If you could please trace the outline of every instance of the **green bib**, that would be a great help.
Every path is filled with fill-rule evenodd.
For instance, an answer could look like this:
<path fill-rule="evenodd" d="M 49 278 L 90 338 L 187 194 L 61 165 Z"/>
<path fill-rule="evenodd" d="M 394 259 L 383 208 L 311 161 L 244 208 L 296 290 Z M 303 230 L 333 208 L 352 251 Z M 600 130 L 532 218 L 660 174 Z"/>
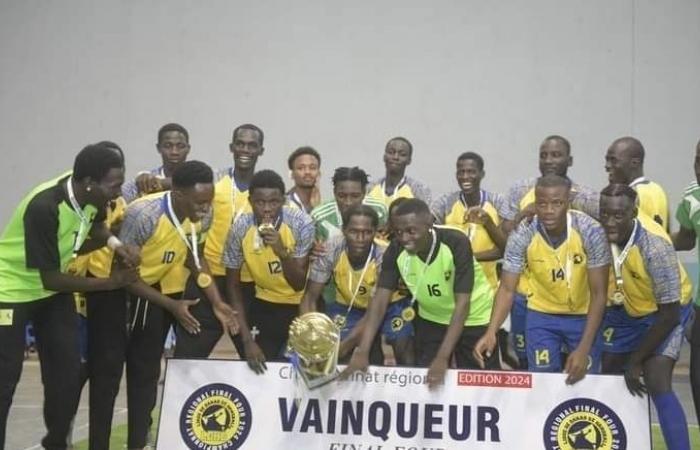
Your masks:
<path fill-rule="evenodd" d="M 26 264 L 24 217 L 28 205 L 33 198 L 42 192 L 55 186 L 71 173 L 66 173 L 54 179 L 41 184 L 34 189 L 23 199 L 14 212 L 0 239 L 0 302 L 28 302 L 48 297 L 56 293 L 44 289 L 39 270 L 28 268 Z M 65 271 L 72 258 L 74 242 L 80 228 L 80 219 L 68 202 L 62 201 L 57 206 L 58 221 L 57 240 L 61 271 Z M 94 218 L 96 210 L 93 206 L 89 205 L 83 209 L 89 219 Z"/>
<path fill-rule="evenodd" d="M 433 322 L 446 325 L 450 323 L 455 306 L 454 284 L 455 268 L 453 255 L 451 250 L 445 243 L 441 243 L 433 262 L 428 265 L 414 255 L 410 255 L 404 249 L 397 259 L 398 268 L 405 283 L 419 305 L 419 314 L 423 319 Z M 490 319 L 494 295 L 493 290 L 480 265 L 477 261 L 473 259 L 474 273 L 474 282 L 470 298 L 469 312 L 464 326 L 479 326 L 488 324 Z"/>

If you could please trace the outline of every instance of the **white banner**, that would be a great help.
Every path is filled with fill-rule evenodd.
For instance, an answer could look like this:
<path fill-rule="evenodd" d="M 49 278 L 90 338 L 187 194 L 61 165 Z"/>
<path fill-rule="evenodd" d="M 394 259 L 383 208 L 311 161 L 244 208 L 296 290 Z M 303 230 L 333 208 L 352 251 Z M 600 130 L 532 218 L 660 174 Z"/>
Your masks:
<path fill-rule="evenodd" d="M 565 385 L 565 375 L 449 370 L 443 387 L 430 391 L 425 383 L 426 369 L 385 367 L 371 367 L 367 373 L 355 375 L 351 380 L 332 383 L 311 391 L 296 385 L 290 364 L 269 363 L 266 374 L 256 376 L 243 361 L 172 360 L 168 362 L 157 443 L 157 448 L 163 450 L 230 450 L 234 449 L 351 450 L 505 449 L 510 450 L 651 450 L 648 399 L 630 395 L 621 376 L 590 376 L 573 386 Z"/>

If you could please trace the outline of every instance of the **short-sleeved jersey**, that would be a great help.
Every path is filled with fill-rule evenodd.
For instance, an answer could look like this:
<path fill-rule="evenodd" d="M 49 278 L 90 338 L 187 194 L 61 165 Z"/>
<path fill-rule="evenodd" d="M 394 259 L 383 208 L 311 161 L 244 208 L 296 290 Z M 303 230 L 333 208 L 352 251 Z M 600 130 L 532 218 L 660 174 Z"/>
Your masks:
<path fill-rule="evenodd" d="M 106 246 L 87 254 L 86 269 L 92 275 L 99 278 L 107 278 L 110 276 L 114 253 L 109 247 Z M 107 213 L 105 223 L 109 228 L 115 223 L 123 220 L 125 215 L 126 203 L 123 197 L 119 197 L 108 206 L 106 211 Z"/>
<path fill-rule="evenodd" d="M 511 187 L 508 193 L 505 207 L 503 213 L 503 219 L 508 220 L 514 220 L 519 212 L 523 210 L 529 205 L 535 203 L 535 190 L 537 178 L 531 178 L 522 180 Z M 585 213 L 594 218 L 599 218 L 599 193 L 593 189 L 584 185 L 581 185 L 572 181 L 571 188 L 571 208 Z M 531 291 L 528 283 L 529 275 L 526 267 L 521 276 L 517 290 L 522 294 L 529 298 Z"/>
<path fill-rule="evenodd" d="M 676 210 L 676 217 L 681 227 L 694 232 L 696 236 L 696 240 L 700 240 L 700 187 L 695 180 L 684 190 L 683 197 Z M 700 285 L 699 283 L 695 301 L 700 307 Z M 700 258 L 700 251 L 697 256 Z"/>
<path fill-rule="evenodd" d="M 475 264 L 468 238 L 465 234 L 458 230 L 436 226 L 434 230 L 437 241 L 431 260 L 426 263 L 416 255 L 412 255 L 405 251 L 397 241 L 392 241 L 384 255 L 378 286 L 396 291 L 401 277 L 419 305 L 418 313 L 423 319 L 445 325 L 450 323 L 455 308 L 456 294 L 463 293 L 470 294 L 469 312 L 464 326 L 480 326 L 488 323 L 493 303 L 493 291 L 479 264 Z"/>
<path fill-rule="evenodd" d="M 257 298 L 273 303 L 290 304 L 299 304 L 304 292 L 294 290 L 285 279 L 281 262 L 270 246 L 264 244 L 257 230 L 257 225 L 253 212 L 241 215 L 234 223 L 229 232 L 223 254 L 223 266 L 232 269 L 240 269 L 245 262 L 255 284 Z M 281 211 L 277 229 L 285 249 L 290 252 L 290 257 L 301 258 L 307 256 L 314 242 L 314 229 L 313 222 L 310 216 L 298 209 L 284 206 Z"/>
<path fill-rule="evenodd" d="M 645 214 L 658 223 L 668 232 L 669 226 L 669 211 L 668 200 L 665 192 L 662 187 L 658 184 L 649 180 L 644 177 L 640 177 L 632 182 L 629 186 L 634 188 L 638 195 L 637 201 L 639 212 Z"/>
<path fill-rule="evenodd" d="M 342 231 L 343 221 L 342 216 L 335 200 L 331 200 L 321 204 L 312 210 L 311 216 L 315 223 L 316 231 L 316 239 L 325 241 L 333 237 L 342 235 Z M 387 210 L 383 203 L 371 197 L 365 197 L 362 203 L 374 209 L 378 216 L 380 226 L 385 225 L 387 218 Z"/>
<path fill-rule="evenodd" d="M 590 292 L 588 280 L 588 269 L 605 266 L 611 262 L 610 248 L 602 226 L 588 215 L 572 210 L 568 212 L 571 225 L 563 242 L 555 248 L 549 243 L 537 216 L 530 223 L 522 222 L 510 235 L 505 252 L 503 270 L 515 274 L 521 274 L 527 265 L 529 277 L 530 294 L 528 298 L 528 308 L 538 312 L 554 314 L 586 314 L 590 303 Z"/>
<path fill-rule="evenodd" d="M 658 309 L 657 305 L 678 302 L 685 304 L 690 302 L 692 295 L 692 285 L 686 273 L 679 260 L 668 235 L 660 224 L 648 217 L 639 221 L 634 233 L 631 237 L 632 244 L 621 267 L 622 289 L 625 295 L 624 308 L 631 317 L 641 317 L 654 313 Z M 611 265 L 608 293 L 611 299 L 616 289 L 615 271 Z"/>
<path fill-rule="evenodd" d="M 28 302 L 52 296 L 54 292 L 44 289 L 39 271 L 66 271 L 73 256 L 74 245 L 81 228 L 81 221 L 79 215 L 72 207 L 64 187 L 71 173 L 65 173 L 59 177 L 41 184 L 34 189 L 23 199 L 15 210 L 0 238 L 0 302 Z M 91 205 L 87 205 L 81 209 L 89 222 L 83 227 L 81 239 L 86 236 L 98 211 Z"/>
<path fill-rule="evenodd" d="M 387 246 L 383 241 L 375 240 L 368 256 L 367 267 L 355 267 L 350 263 L 347 253 L 346 241 L 343 235 L 331 237 L 327 242 L 325 254 L 315 260 L 310 267 L 309 280 L 324 284 L 333 279 L 336 291 L 335 296 L 335 302 L 348 305 L 352 302 L 354 308 L 366 309 L 374 292 L 381 268 L 382 258 Z M 391 301 L 396 301 L 402 298 L 401 294 L 395 293 Z M 357 292 L 353 303 L 353 295 Z"/>
<path fill-rule="evenodd" d="M 128 204 L 135 200 L 144 194 L 140 193 L 136 184 L 135 179 L 124 182 L 122 186 L 122 196 Z M 160 178 L 165 178 L 164 170 L 162 166 L 152 169 L 147 172 Z"/>
<path fill-rule="evenodd" d="M 443 195 L 434 202 L 431 209 L 437 223 L 447 225 L 458 228 L 464 231 L 470 239 L 472 250 L 475 254 L 492 250 L 497 247 L 483 225 L 465 222 L 464 217 L 468 207 L 461 192 L 457 191 L 452 193 Z M 481 190 L 481 201 L 479 206 L 489 215 L 494 224 L 499 225 L 505 206 L 505 198 L 499 194 Z M 498 281 L 496 266 L 496 261 L 481 261 L 480 264 L 493 288 L 497 289 Z"/>
<path fill-rule="evenodd" d="M 169 216 L 167 204 L 170 191 L 146 195 L 138 199 L 127 206 L 124 219 L 120 233 L 120 238 L 125 245 L 135 245 L 141 247 L 141 256 L 140 275 L 142 280 L 149 285 L 159 284 L 161 292 L 167 295 L 183 291 L 189 272 L 185 267 L 185 263 L 189 249 Z M 196 241 L 202 243 L 211 224 L 211 214 L 207 214 L 204 219 L 194 224 L 197 236 Z M 187 237 L 191 239 L 191 223 L 188 218 L 180 223 Z"/>
<path fill-rule="evenodd" d="M 217 175 L 214 198 L 212 204 L 212 225 L 207 237 L 204 250 L 204 254 L 212 274 L 216 276 L 225 276 L 225 269 L 221 262 L 226 238 L 233 222 L 244 213 L 248 213 L 252 210 L 249 201 L 249 194 L 247 186 L 242 186 L 234 182 L 233 168 L 220 171 Z M 251 281 L 249 276 L 242 277 L 243 281 Z"/>
<path fill-rule="evenodd" d="M 430 206 L 431 200 L 431 192 L 428 186 L 421 182 L 410 177 L 405 176 L 396 187 L 392 193 L 386 192 L 385 185 L 385 178 L 382 178 L 378 181 L 370 185 L 367 191 L 367 197 L 373 198 L 384 204 L 388 211 L 392 202 L 398 198 L 416 198 L 422 200 Z"/>

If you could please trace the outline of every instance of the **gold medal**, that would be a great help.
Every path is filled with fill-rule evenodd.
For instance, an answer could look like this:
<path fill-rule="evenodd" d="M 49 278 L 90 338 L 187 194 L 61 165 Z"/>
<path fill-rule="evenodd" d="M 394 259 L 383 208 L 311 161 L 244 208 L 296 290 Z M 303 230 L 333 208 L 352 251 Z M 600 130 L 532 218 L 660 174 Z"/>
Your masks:
<path fill-rule="evenodd" d="M 338 328 L 339 330 L 343 330 L 345 328 L 347 321 L 346 317 L 340 314 L 339 314 L 334 317 L 333 321 Z"/>
<path fill-rule="evenodd" d="M 624 304 L 625 300 L 625 295 L 623 291 L 619 289 L 618 289 L 613 292 L 611 300 L 612 300 L 613 305 L 619 306 Z"/>
<path fill-rule="evenodd" d="M 197 285 L 202 289 L 208 288 L 212 284 L 213 280 L 211 276 L 208 273 L 200 272 L 197 277 L 196 280 Z"/>
<path fill-rule="evenodd" d="M 409 322 L 413 320 L 414 320 L 416 314 L 414 309 L 411 305 L 402 310 L 401 315 L 404 321 Z"/>
<path fill-rule="evenodd" d="M 275 230 L 275 226 L 273 224 L 269 223 L 261 223 L 257 228 L 257 229 L 259 233 L 263 233 L 273 231 Z"/>

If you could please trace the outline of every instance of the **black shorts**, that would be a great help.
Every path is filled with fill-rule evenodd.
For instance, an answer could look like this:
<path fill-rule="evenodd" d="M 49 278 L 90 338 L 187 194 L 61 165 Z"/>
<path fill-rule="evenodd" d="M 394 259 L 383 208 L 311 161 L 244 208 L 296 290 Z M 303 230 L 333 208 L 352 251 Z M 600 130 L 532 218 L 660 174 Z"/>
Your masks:
<path fill-rule="evenodd" d="M 416 359 L 418 367 L 428 367 L 436 356 L 447 331 L 448 326 L 416 317 L 414 322 L 415 330 Z M 477 342 L 483 335 L 487 329 L 487 325 L 482 326 L 465 326 L 453 352 L 457 368 L 464 369 L 482 369 L 473 357 L 472 352 Z M 485 360 L 485 368 L 489 370 L 500 370 L 498 346 L 491 356 Z"/>

